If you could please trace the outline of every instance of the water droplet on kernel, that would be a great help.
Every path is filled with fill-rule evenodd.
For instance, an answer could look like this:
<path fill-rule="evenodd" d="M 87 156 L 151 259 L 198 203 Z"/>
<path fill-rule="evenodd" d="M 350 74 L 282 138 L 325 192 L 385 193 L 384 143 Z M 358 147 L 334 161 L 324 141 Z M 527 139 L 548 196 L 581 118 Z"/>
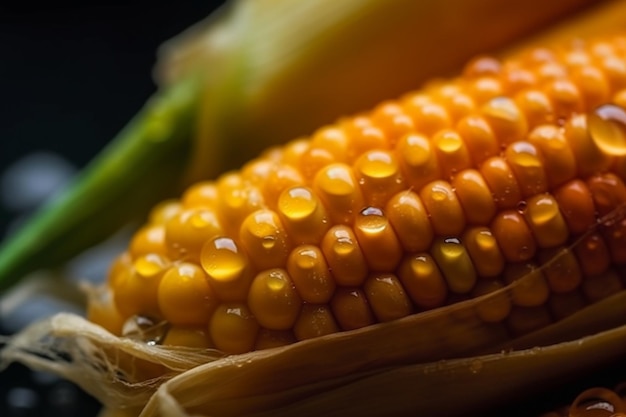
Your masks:
<path fill-rule="evenodd" d="M 588 126 L 589 132 L 596 145 L 604 152 L 613 156 L 626 156 L 626 111 L 622 108 L 613 104 L 606 104 L 597 108 L 588 115 Z"/>
<path fill-rule="evenodd" d="M 517 211 L 521 214 L 522 214 L 526 211 L 527 207 L 527 202 L 523 200 L 519 202 L 518 201 L 517 207 L 516 205 Z"/>
<path fill-rule="evenodd" d="M 276 237 L 271 235 L 267 236 L 264 236 L 261 243 L 264 249 L 269 250 L 271 249 L 275 246 L 276 242 Z"/>

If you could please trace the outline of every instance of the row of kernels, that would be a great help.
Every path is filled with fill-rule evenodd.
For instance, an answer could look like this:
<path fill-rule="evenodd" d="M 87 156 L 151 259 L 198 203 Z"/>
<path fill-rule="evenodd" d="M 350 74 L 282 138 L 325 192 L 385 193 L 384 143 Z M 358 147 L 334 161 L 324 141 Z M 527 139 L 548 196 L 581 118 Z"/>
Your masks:
<path fill-rule="evenodd" d="M 448 290 L 465 293 L 474 288 L 475 276 L 468 278 L 468 273 L 475 274 L 467 253 L 459 241 L 441 241 L 437 242 L 433 248 L 433 257 L 419 256 L 404 261 L 397 276 L 387 273 L 369 275 L 363 284 L 363 292 L 366 296 L 367 304 L 361 300 L 360 315 L 353 320 L 367 322 L 364 317 L 374 316 L 379 322 L 402 317 L 412 312 L 411 299 L 421 310 L 441 306 Z M 270 270 L 258 274 L 253 283 L 246 307 L 250 309 L 250 314 L 244 314 L 245 309 L 230 306 L 228 311 L 222 308 L 216 317 L 211 316 L 211 334 L 218 348 L 230 351 L 236 351 L 229 343 L 230 333 L 221 333 L 222 321 L 220 317 L 227 314 L 232 320 L 232 311 L 244 316 L 246 340 L 252 343 L 257 339 L 249 334 L 260 325 L 268 328 L 288 329 L 296 325 L 297 319 L 301 328 L 312 324 L 302 324 L 300 318 L 302 305 L 288 272 L 280 270 Z M 541 257 L 550 257 L 550 261 L 541 271 L 542 281 L 531 281 L 527 275 L 528 270 L 523 269 L 524 285 L 511 290 L 513 304 L 532 307 L 542 305 L 550 292 L 567 293 L 580 286 L 581 274 L 571 252 L 564 251 L 559 258 L 547 253 Z M 167 271 L 163 277 L 157 293 L 161 311 L 168 321 L 185 325 L 191 323 L 185 319 L 173 318 L 184 316 L 194 301 L 202 302 L 200 284 L 203 280 L 193 282 L 193 278 L 202 274 L 198 267 L 182 265 Z M 328 299 L 333 285 L 326 274 L 317 290 L 310 293 L 318 296 L 320 287 L 325 295 L 316 301 L 329 301 L 334 310 L 340 311 L 339 327 L 345 330 L 351 327 L 347 313 L 341 309 L 341 303 Z M 153 278 L 162 272 L 161 264 L 152 256 L 137 265 L 140 279 Z M 311 307 L 313 316 L 332 328 L 333 316 L 328 317 L 328 308 Z M 492 308 L 487 316 L 489 321 L 496 321 L 506 309 L 502 300 L 500 310 Z M 323 258 L 318 250 L 315 258 L 309 264 L 314 264 Z M 479 286 L 474 289 L 473 296 L 480 295 L 484 290 Z M 315 268 L 314 279 L 317 273 L 324 275 L 325 268 Z M 281 295 L 285 303 L 276 303 L 275 294 Z M 270 302 L 263 298 L 264 293 L 271 292 Z M 141 305 L 143 315 L 151 309 Z M 202 310 L 202 304 L 196 304 L 196 313 Z M 261 304 L 254 301 L 260 292 Z M 363 313 L 368 305 L 372 313 Z M 428 291 L 413 291 L 420 287 Z M 164 300 L 171 308 L 162 306 Z M 491 290 L 498 290 L 498 283 Z M 206 310 L 215 308 L 205 305 Z M 144 286 L 150 280 L 141 282 Z M 128 288 L 118 290 L 129 292 Z M 181 281 L 185 276 L 188 282 Z M 320 313 L 325 319 L 319 318 Z"/>
<path fill-rule="evenodd" d="M 322 245 L 339 282 L 344 285 L 357 285 L 366 273 L 365 264 L 372 270 L 389 271 L 394 270 L 401 254 L 400 242 L 392 224 L 400 222 L 398 230 L 408 231 L 402 227 L 409 224 L 409 232 L 414 231 L 416 227 L 426 231 L 427 238 L 425 246 L 429 246 L 432 235 L 428 228 L 429 222 L 424 212 L 422 216 L 422 224 L 414 224 L 420 216 L 402 217 L 402 211 L 393 212 L 401 206 L 400 202 L 408 200 L 403 210 L 419 208 L 420 199 L 410 193 L 398 195 L 398 204 L 392 207 L 390 218 L 385 217 L 380 209 L 372 208 L 366 210 L 357 217 L 354 232 L 349 228 L 342 230 L 346 236 L 340 237 L 335 234 L 342 229 L 333 231 L 325 240 L 331 242 Z M 563 243 L 569 235 L 557 202 L 548 194 L 534 196 L 528 202 L 525 209 L 526 217 L 515 211 L 499 212 L 490 229 L 484 228 L 481 234 L 481 244 L 475 241 L 479 234 L 470 234 L 466 246 L 479 270 L 487 269 L 480 258 L 488 255 L 490 260 L 505 258 L 509 261 L 522 261 L 534 257 L 537 247 L 552 247 Z M 258 212 L 248 217 L 242 228 L 241 241 L 248 258 L 237 247 L 237 243 L 228 238 L 215 239 L 208 245 L 203 260 L 205 267 L 216 279 L 216 285 L 223 299 L 240 298 L 248 291 L 244 284 L 241 290 L 235 291 L 242 283 L 249 282 L 250 276 L 248 256 L 256 270 L 285 265 L 290 249 L 276 213 L 267 210 Z M 594 178 L 589 181 L 602 191 L 601 195 L 620 196 L 619 182 L 615 183 L 615 177 L 607 174 L 603 177 L 614 180 L 609 182 Z M 574 199 L 556 191 L 563 204 L 576 207 Z M 223 253 L 226 249 L 237 261 L 219 256 L 213 253 Z M 594 203 L 588 209 L 589 222 L 593 221 Z M 608 207 L 614 206 L 624 199 L 602 203 Z M 489 237 L 499 244 L 500 255 L 496 244 L 488 244 Z M 352 262 L 345 263 L 346 253 L 353 257 Z M 228 294 L 228 287 L 237 293 L 237 297 Z M 342 273 L 342 263 L 351 266 Z M 410 236 L 405 233 L 399 233 L 400 238 Z M 222 271 L 228 271 L 229 276 L 224 278 Z M 357 264 L 363 264 L 359 274 Z M 351 277 L 352 281 L 344 281 L 344 277 Z M 577 189 L 563 186 L 563 190 Z M 351 250 L 340 249 L 351 245 Z M 465 226 L 461 223 L 458 228 L 462 230 Z M 217 256 L 221 261 L 210 260 Z M 412 250 L 419 250 L 413 245 Z"/>

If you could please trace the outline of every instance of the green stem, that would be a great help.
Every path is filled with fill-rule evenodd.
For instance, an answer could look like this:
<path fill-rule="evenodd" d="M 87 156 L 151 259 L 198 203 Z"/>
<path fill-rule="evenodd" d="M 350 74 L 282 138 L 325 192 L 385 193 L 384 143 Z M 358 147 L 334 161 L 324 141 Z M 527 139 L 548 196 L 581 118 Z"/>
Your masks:
<path fill-rule="evenodd" d="M 114 140 L 75 180 L 67 190 L 40 210 L 15 234 L 7 239 L 0 247 L 0 294 L 18 281 L 25 275 L 38 269 L 58 265 L 88 247 L 100 242 L 131 220 L 140 218 L 159 200 L 175 194 L 181 186 L 181 180 L 193 147 L 191 129 L 197 95 L 195 91 L 196 80 L 190 80 L 176 85 L 151 97 L 140 112 L 118 135 Z"/>

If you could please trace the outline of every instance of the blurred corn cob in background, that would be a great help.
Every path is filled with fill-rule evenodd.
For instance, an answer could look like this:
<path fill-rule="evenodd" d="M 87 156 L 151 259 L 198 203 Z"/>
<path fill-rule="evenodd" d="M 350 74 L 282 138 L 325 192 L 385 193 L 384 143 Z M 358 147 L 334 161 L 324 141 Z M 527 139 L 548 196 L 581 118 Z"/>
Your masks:
<path fill-rule="evenodd" d="M 428 77 L 448 73 L 473 54 L 501 47 L 591 2 L 583 0 L 538 3 L 532 8 L 525 2 L 467 1 L 343 1 L 287 2 L 269 1 L 240 1 L 229 5 L 215 18 L 209 19 L 209 28 L 199 28 L 164 49 L 166 55 L 157 71 L 163 87 L 111 145 L 91 165 L 67 192 L 36 216 L 25 228 L 5 242 L 0 250 L 0 290 L 4 290 L 30 271 L 59 264 L 83 249 L 101 240 L 132 219 L 141 218 L 157 200 L 175 194 L 190 180 L 211 177 L 246 160 L 270 144 L 283 142 L 339 115 L 367 108 L 377 101 L 417 86 Z M 481 31 L 470 29 L 468 21 Z"/>

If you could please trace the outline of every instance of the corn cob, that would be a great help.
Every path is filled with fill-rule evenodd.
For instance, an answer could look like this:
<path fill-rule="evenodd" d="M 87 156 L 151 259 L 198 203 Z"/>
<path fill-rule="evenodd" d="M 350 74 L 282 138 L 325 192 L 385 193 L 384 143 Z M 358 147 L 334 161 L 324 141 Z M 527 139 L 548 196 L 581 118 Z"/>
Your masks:
<path fill-rule="evenodd" d="M 510 287 L 512 296 L 497 298 L 477 311 L 484 323 L 502 323 L 513 336 L 532 332 L 622 288 L 621 266 L 626 260 L 623 219 L 614 218 L 610 229 L 594 228 L 600 220 L 622 209 L 626 201 L 626 37 L 615 37 L 586 43 L 577 40 L 560 49 L 537 48 L 506 61 L 481 56 L 468 64 L 459 78 L 435 83 L 395 101 L 383 102 L 374 109 L 317 130 L 311 137 L 292 141 L 282 148 L 271 148 L 237 172 L 228 172 L 216 180 L 195 184 L 177 200 L 166 201 L 152 210 L 149 223 L 136 233 L 127 250 L 112 267 L 108 280 L 109 296 L 91 301 L 90 319 L 117 334 L 126 334 L 137 317 L 167 323 L 170 331 L 152 342 L 216 348 L 227 353 L 241 353 L 386 322 Z M 510 285 L 524 276 L 524 285 Z"/>
<path fill-rule="evenodd" d="M 63 195 L 36 215 L 25 227 L 0 245 L 0 293 L 34 270 L 58 266 L 86 248 L 100 242 L 127 223 L 139 220 L 156 201 L 179 193 L 189 179 L 211 178 L 253 156 L 272 141 L 278 143 L 319 123 L 326 122 L 340 113 L 356 111 L 368 104 L 415 85 L 428 77 L 451 70 L 474 53 L 503 46 L 543 25 L 594 2 L 590 0 L 539 1 L 531 9 L 526 1 L 517 0 L 505 4 L 496 0 L 485 0 L 475 4 L 460 0 L 433 2 L 363 0 L 291 2 L 239 0 L 224 8 L 218 20 L 213 15 L 206 31 L 167 44 L 156 72 L 162 87 L 129 124 Z M 467 38 L 465 21 L 482 27 L 480 34 Z M 431 24 L 445 14 L 448 24 Z M 282 116 L 287 113 L 292 123 L 283 123 Z M 328 98 L 338 90 L 344 91 L 340 97 Z M 201 119 L 202 128 L 196 129 L 196 119 Z M 441 38 L 436 48 L 432 36 Z M 125 205 L 118 205 L 124 195 Z"/>

